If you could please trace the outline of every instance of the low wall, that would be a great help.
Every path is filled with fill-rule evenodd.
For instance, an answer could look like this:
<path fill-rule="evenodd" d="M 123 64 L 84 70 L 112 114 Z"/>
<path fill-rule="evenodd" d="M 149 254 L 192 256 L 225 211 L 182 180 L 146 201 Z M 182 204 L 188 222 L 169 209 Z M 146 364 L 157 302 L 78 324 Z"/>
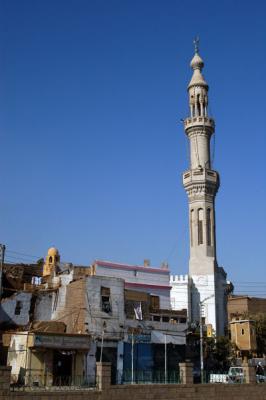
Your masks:
<path fill-rule="evenodd" d="M 98 368 L 98 388 L 92 389 L 73 391 L 54 391 L 50 390 L 44 391 L 39 390 L 33 391 L 10 392 L 9 388 L 10 376 L 10 368 L 6 367 L 0 367 L 0 400 L 96 400 L 181 400 L 185 399 L 196 400 L 266 400 L 266 384 L 200 384 L 196 385 L 192 384 L 149 384 L 141 385 L 137 384 L 129 385 L 122 385 L 110 386 L 110 366 L 105 365 Z"/>

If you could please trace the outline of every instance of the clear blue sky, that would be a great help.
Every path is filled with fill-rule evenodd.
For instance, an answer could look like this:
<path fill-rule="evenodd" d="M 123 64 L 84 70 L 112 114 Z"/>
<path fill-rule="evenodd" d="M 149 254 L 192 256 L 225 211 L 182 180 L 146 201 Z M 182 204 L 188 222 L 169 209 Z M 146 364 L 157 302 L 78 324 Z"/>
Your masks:
<path fill-rule="evenodd" d="M 41 257 L 45 255 L 48 247 L 54 245 L 58 247 L 64 260 L 87 265 L 95 258 L 99 258 L 128 263 L 140 263 L 148 257 L 155 266 L 167 259 L 173 273 L 186 273 L 188 269 L 188 211 L 187 198 L 181 183 L 181 174 L 189 165 L 186 139 L 180 119 L 188 115 L 188 106 L 186 88 L 191 76 L 189 62 L 193 55 L 192 37 L 200 35 L 200 52 L 205 62 L 204 75 L 210 87 L 210 110 L 216 121 L 216 135 L 214 168 L 220 172 L 221 184 L 216 203 L 218 262 L 243 292 L 266 295 L 265 263 L 266 233 L 265 126 L 266 4 L 263 0 L 246 1 L 110 0 L 1 0 L 0 19 L 0 117 L 1 151 L 0 242 L 7 244 L 7 260 L 30 259 L 10 251 Z M 240 282 L 249 282 L 247 286 L 240 286 Z"/>

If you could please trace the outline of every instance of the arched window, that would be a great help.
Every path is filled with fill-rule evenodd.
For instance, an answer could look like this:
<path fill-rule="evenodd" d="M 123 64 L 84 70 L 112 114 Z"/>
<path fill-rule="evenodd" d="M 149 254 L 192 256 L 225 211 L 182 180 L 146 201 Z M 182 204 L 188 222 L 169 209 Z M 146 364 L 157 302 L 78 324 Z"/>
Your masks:
<path fill-rule="evenodd" d="M 191 246 L 193 246 L 193 232 L 194 216 L 194 211 L 192 208 L 190 215 L 190 234 Z"/>
<path fill-rule="evenodd" d="M 198 209 L 198 245 L 203 244 L 203 209 Z"/>
<path fill-rule="evenodd" d="M 209 208 L 207 209 L 206 222 L 206 229 L 207 241 L 207 245 L 210 246 L 211 246 L 211 209 Z"/>
<path fill-rule="evenodd" d="M 53 261 L 53 259 L 51 255 L 49 258 L 49 263 L 52 263 Z"/>
<path fill-rule="evenodd" d="M 196 104 L 197 110 L 197 115 L 200 116 L 201 115 L 200 106 L 200 94 L 197 94 L 197 100 Z"/>

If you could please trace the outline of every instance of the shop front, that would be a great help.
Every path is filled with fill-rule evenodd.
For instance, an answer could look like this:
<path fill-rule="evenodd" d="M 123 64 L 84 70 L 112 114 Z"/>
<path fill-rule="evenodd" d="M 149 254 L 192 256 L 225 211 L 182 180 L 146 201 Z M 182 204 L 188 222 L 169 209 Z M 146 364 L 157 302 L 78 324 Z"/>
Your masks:
<path fill-rule="evenodd" d="M 79 386 L 86 383 L 87 379 L 86 366 L 86 360 L 87 354 L 90 348 L 90 336 L 78 334 L 63 334 L 40 332 L 42 333 L 18 332 L 9 335 L 8 365 L 12 367 L 11 375 L 14 383 L 29 384 L 35 386 Z M 8 338 L 5 338 L 5 343 L 8 344 Z"/>

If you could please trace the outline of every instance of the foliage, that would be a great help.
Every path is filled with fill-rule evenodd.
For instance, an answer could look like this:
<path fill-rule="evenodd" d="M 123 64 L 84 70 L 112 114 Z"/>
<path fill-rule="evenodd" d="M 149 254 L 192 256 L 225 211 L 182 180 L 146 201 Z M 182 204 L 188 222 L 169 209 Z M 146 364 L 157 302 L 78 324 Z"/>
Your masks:
<path fill-rule="evenodd" d="M 231 363 L 231 360 L 233 356 L 233 348 L 229 338 L 225 336 L 221 336 L 214 338 L 205 338 L 204 341 L 205 342 L 204 351 L 205 364 L 208 370 L 219 371 L 227 371 Z"/>
<path fill-rule="evenodd" d="M 249 318 L 255 321 L 256 338 L 257 344 L 257 354 L 259 357 L 263 357 L 266 351 L 266 314 L 264 313 L 258 313 L 254 315 L 250 315 Z"/>
<path fill-rule="evenodd" d="M 37 260 L 36 264 L 39 265 L 43 265 L 44 261 L 44 258 L 41 258 Z"/>

